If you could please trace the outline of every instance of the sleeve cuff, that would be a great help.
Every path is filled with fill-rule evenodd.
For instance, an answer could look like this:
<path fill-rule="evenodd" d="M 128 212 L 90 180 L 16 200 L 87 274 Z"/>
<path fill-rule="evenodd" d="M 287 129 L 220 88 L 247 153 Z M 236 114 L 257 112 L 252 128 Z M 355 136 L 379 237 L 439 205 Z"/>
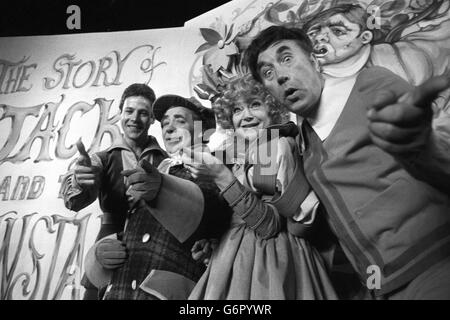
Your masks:
<path fill-rule="evenodd" d="M 301 211 L 296 214 L 292 217 L 294 221 L 299 222 L 305 224 L 311 224 L 314 222 L 317 210 L 319 203 L 319 201 L 316 195 L 313 191 L 310 191 L 310 192 L 301 205 Z"/>
<path fill-rule="evenodd" d="M 231 184 L 227 186 L 224 190 L 221 191 L 221 194 L 231 207 L 234 207 L 241 199 L 245 197 L 247 191 L 243 185 L 235 178 Z"/>
<path fill-rule="evenodd" d="M 68 173 L 63 179 L 62 183 L 63 185 L 62 189 L 62 193 L 66 207 L 70 209 L 72 209 L 73 205 L 73 198 L 79 195 L 82 194 L 83 191 L 79 186 L 76 181 L 75 177 L 73 173 Z"/>

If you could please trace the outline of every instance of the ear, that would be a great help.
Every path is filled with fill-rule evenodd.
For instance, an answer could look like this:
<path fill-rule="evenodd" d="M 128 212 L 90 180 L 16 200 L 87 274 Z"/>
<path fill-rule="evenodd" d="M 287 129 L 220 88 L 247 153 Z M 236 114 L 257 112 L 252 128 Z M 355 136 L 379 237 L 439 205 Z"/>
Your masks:
<path fill-rule="evenodd" d="M 155 117 L 153 112 L 152 111 L 151 116 L 150 125 L 153 125 L 155 121 Z"/>
<path fill-rule="evenodd" d="M 310 55 L 310 60 L 312 64 L 316 70 L 316 71 L 320 73 L 322 71 L 321 68 L 320 64 L 317 59 L 312 52 Z"/>
<path fill-rule="evenodd" d="M 361 40 L 363 44 L 369 44 L 373 39 L 373 33 L 371 31 L 367 30 L 365 30 L 360 36 Z"/>

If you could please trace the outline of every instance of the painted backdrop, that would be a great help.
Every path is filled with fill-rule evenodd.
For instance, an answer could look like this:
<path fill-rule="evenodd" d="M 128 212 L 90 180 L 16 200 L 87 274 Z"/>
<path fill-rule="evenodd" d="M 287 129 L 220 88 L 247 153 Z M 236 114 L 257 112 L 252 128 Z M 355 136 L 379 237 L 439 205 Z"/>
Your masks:
<path fill-rule="evenodd" d="M 82 292 L 79 283 L 83 267 L 83 258 L 87 247 L 92 244 L 99 227 L 101 211 L 96 203 L 78 212 L 72 212 L 66 209 L 60 196 L 60 180 L 70 164 L 78 155 L 75 143 L 80 137 L 90 153 L 106 147 L 120 135 L 118 103 L 123 90 L 133 82 L 146 83 L 154 89 L 157 95 L 172 93 L 190 96 L 189 72 L 195 58 L 194 51 L 202 42 L 199 31 L 185 28 L 176 28 L 161 30 L 91 34 L 6 38 L 0 39 L 0 244 L 0 299 L 79 299 Z M 156 122 L 149 131 L 161 142 L 160 125 Z"/>
<path fill-rule="evenodd" d="M 325 10 L 347 4 L 358 4 L 367 12 L 366 25 L 373 33 L 374 37 L 371 43 L 369 64 L 385 67 L 402 77 L 411 83 L 417 85 L 434 76 L 449 72 L 450 56 L 450 1 L 445 0 L 276 0 L 235 0 L 217 9 L 186 22 L 186 26 L 200 28 L 205 41 L 197 50 L 202 56 L 202 66 L 194 76 L 193 82 L 198 84 L 197 88 L 200 95 L 206 99 L 210 98 L 219 92 L 225 81 L 242 72 L 242 55 L 252 39 L 259 31 L 272 25 L 281 25 L 292 27 L 304 28 L 306 23 Z M 443 113 L 450 114 L 449 91 L 440 97 L 436 104 L 436 114 Z"/>
<path fill-rule="evenodd" d="M 66 209 L 60 196 L 60 179 L 77 155 L 74 144 L 80 136 L 90 153 L 106 147 L 121 133 L 118 124 L 118 101 L 124 88 L 134 82 L 148 83 L 158 94 L 175 93 L 187 96 L 196 95 L 208 106 L 225 81 L 245 71 L 241 64 L 242 53 L 256 34 L 265 27 L 276 24 L 301 27 L 319 12 L 346 3 L 358 3 L 368 12 L 368 23 L 375 36 L 371 45 L 370 62 L 390 69 L 412 83 L 419 84 L 428 78 L 449 71 L 450 41 L 450 1 L 438 0 L 363 0 L 359 1 L 309 0 L 235 0 L 187 22 L 184 28 L 110 33 L 57 36 L 0 38 L 0 299 L 80 299 L 83 290 L 79 284 L 83 269 L 83 260 L 86 250 L 93 242 L 99 226 L 101 212 L 96 203 L 77 213 Z M 436 112 L 450 116 L 448 94 L 443 94 L 435 105 Z M 161 141 L 159 123 L 149 130 Z"/>

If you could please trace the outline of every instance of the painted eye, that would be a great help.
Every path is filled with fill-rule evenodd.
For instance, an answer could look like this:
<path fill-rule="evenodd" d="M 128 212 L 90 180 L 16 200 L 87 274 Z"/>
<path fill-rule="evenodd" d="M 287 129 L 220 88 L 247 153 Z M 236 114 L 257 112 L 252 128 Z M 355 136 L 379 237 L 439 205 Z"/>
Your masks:
<path fill-rule="evenodd" d="M 346 32 L 338 28 L 333 28 L 332 30 L 335 35 L 338 36 L 345 35 L 346 33 Z"/>
<path fill-rule="evenodd" d="M 315 26 L 311 26 L 307 32 L 307 34 L 310 38 L 314 38 L 321 30 L 321 27 L 317 25 L 313 25 Z"/>

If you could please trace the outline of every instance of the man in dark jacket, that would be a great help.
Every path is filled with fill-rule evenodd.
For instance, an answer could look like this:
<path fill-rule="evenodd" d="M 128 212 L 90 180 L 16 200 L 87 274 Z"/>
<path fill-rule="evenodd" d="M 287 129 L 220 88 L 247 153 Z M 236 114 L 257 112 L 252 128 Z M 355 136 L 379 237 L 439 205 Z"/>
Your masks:
<path fill-rule="evenodd" d="M 76 143 L 81 153 L 74 166 L 66 175 L 63 181 L 63 195 L 65 206 L 71 210 L 78 211 L 88 206 L 98 198 L 103 213 L 101 226 L 96 240 L 98 240 L 108 235 L 122 231 L 129 207 L 125 192 L 126 188 L 121 172 L 125 169 L 134 168 L 138 162 L 144 159 L 154 166 L 158 166 L 163 159 L 167 157 L 166 152 L 160 148 L 155 138 L 147 135 L 148 130 L 155 120 L 152 108 L 155 98 L 155 94 L 151 88 L 143 84 L 133 84 L 126 88 L 122 95 L 119 106 L 121 113 L 121 124 L 123 131 L 122 139 L 113 143 L 109 148 L 91 155 L 87 154 L 81 142 Z M 98 254 L 109 258 L 104 261 L 109 268 L 115 268 L 121 266 L 126 256 L 126 249 L 120 241 L 111 239 L 98 248 Z M 84 276 L 82 282 L 86 289 L 84 299 L 97 299 L 97 289 Z"/>
<path fill-rule="evenodd" d="M 191 248 L 195 241 L 202 238 L 218 237 L 228 227 L 229 209 L 225 202 L 219 195 L 219 191 L 213 182 L 199 181 L 193 178 L 189 171 L 177 157 L 182 148 L 187 146 L 204 148 L 202 139 L 205 131 L 215 127 L 214 114 L 211 110 L 182 97 L 173 95 L 160 97 L 154 104 L 155 118 L 161 122 L 165 147 L 171 157 L 163 160 L 157 168 L 144 161 L 140 162 L 138 167 L 122 172 L 126 180 L 128 201 L 130 209 L 121 239 L 127 251 L 127 256 L 123 264 L 112 272 L 104 297 L 110 299 L 186 299 L 205 268 L 204 263 L 193 260 L 191 256 Z M 102 258 L 97 254 L 94 259 L 99 262 L 95 265 L 87 264 L 86 269 L 89 277 L 96 278 L 94 270 L 109 269 L 101 263 Z M 163 210 L 164 206 L 167 202 L 177 204 L 177 209 Z M 200 201 L 193 202 L 186 208 L 187 203 L 199 195 Z M 200 123 L 202 129 L 195 133 L 195 122 Z M 102 245 L 100 241 L 94 248 Z"/>
<path fill-rule="evenodd" d="M 327 211 L 326 217 L 348 259 L 358 273 L 362 283 L 370 290 L 373 297 L 387 299 L 450 299 L 450 163 L 449 118 L 432 120 L 431 102 L 439 93 L 450 86 L 450 80 L 444 76 L 431 79 L 419 87 L 414 87 L 388 70 L 377 67 L 364 69 L 358 74 L 349 96 L 336 114 L 335 109 L 329 110 L 331 104 L 325 100 L 323 93 L 327 89 L 316 59 L 312 54 L 312 44 L 302 30 L 273 26 L 261 32 L 252 42 L 247 50 L 247 60 L 252 74 L 284 105 L 299 116 L 305 174 Z M 330 132 L 319 131 L 319 124 L 331 121 Z"/>

